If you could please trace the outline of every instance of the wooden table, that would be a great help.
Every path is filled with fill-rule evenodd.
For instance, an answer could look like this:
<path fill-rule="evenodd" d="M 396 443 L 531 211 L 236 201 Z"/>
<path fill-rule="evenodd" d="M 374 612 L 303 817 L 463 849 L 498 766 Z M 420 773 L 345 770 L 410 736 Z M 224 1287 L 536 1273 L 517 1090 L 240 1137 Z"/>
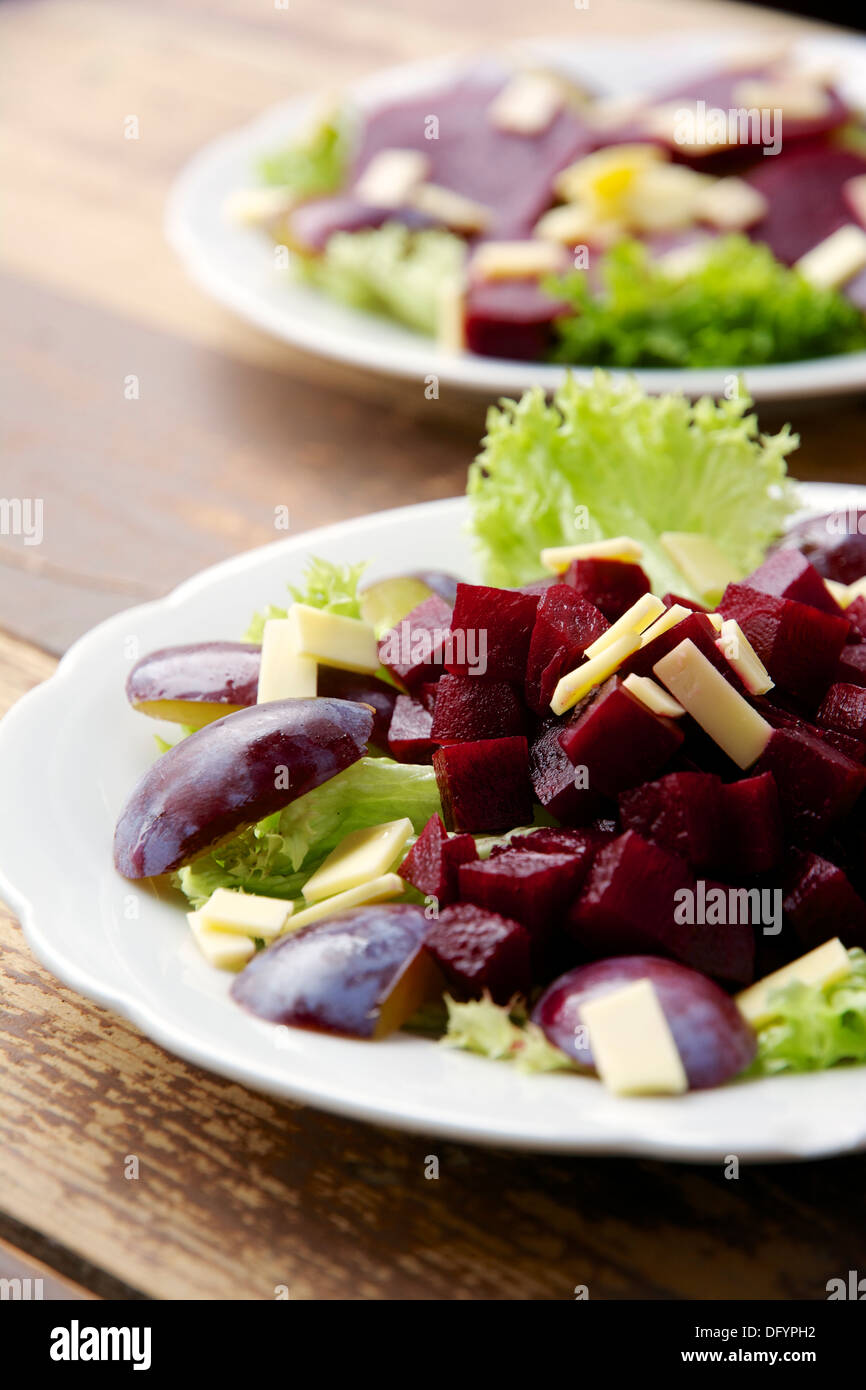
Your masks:
<path fill-rule="evenodd" d="M 6 441 L 0 493 L 44 498 L 45 542 L 37 548 L 0 536 L 0 710 L 52 671 L 55 655 L 99 618 L 164 591 L 205 564 L 273 538 L 274 506 L 287 503 L 297 530 L 352 514 L 459 492 L 483 425 L 485 401 L 448 390 L 431 403 L 417 385 L 387 382 L 295 354 L 234 320 L 189 285 L 161 239 L 161 207 L 174 172 L 203 141 L 293 92 L 336 84 L 388 62 L 481 45 L 494 30 L 509 39 L 555 33 L 636 33 L 733 24 L 769 35 L 796 31 L 800 23 L 762 10 L 648 0 L 595 0 L 585 11 L 564 0 L 436 0 L 289 0 L 288 8 L 245 0 L 33 0 L 0 6 L 5 66 L 5 183 L 14 185 L 2 242 Z M 284 1284 L 295 1298 L 569 1299 L 579 1283 L 595 1298 L 823 1298 L 826 1279 L 862 1264 L 863 1159 L 851 1158 L 805 1166 L 747 1168 L 732 1182 L 718 1169 L 607 1159 L 552 1159 L 511 1155 L 393 1134 L 268 1099 L 175 1060 L 123 1022 L 59 986 L 32 958 L 11 915 L 0 909 L 0 1277 L 44 1278 L 45 1297 L 268 1299 Z M 795 410 L 804 443 L 795 468 L 801 477 L 863 479 L 860 400 Z M 424 1179 L 427 1154 L 440 1156 L 440 1180 Z M 140 139 L 123 139 L 126 116 L 139 116 Z M 127 375 L 139 376 L 140 399 L 123 398 Z M 140 1158 L 139 1180 L 124 1178 L 126 1155 Z M 38 835 L 38 788 L 30 813 Z"/>

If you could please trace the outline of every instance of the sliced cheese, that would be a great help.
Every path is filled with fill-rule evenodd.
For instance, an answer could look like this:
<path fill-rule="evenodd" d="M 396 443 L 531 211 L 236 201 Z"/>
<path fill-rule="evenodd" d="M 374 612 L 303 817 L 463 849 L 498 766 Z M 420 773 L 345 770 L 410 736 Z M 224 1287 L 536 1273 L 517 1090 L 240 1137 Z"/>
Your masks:
<path fill-rule="evenodd" d="M 293 904 L 289 901 L 222 888 L 217 888 L 198 913 L 199 920 L 206 927 L 213 930 L 238 934 L 270 942 L 281 934 L 293 910 Z"/>
<path fill-rule="evenodd" d="M 624 215 L 631 228 L 639 232 L 650 233 L 674 232 L 690 227 L 695 220 L 698 199 L 711 181 L 710 176 L 699 173 L 683 165 L 658 164 L 646 166 L 636 176 L 626 195 Z"/>
<path fill-rule="evenodd" d="M 311 904 L 364 884 L 385 874 L 394 864 L 413 832 L 413 822 L 408 818 L 401 818 L 372 827 L 362 828 L 347 835 L 310 877 L 302 890 L 305 900 Z"/>
<path fill-rule="evenodd" d="M 675 532 L 663 532 L 659 538 L 662 546 L 689 583 L 704 600 L 717 603 L 727 584 L 738 578 L 735 567 L 713 539 L 701 533 Z"/>
<path fill-rule="evenodd" d="M 851 586 L 829 579 L 824 579 L 824 585 L 830 595 L 839 606 L 844 609 L 854 600 L 851 593 Z M 866 586 L 866 581 L 858 581 L 865 584 Z"/>
<path fill-rule="evenodd" d="M 866 173 L 847 179 L 843 185 L 843 194 L 850 209 L 860 224 L 866 226 Z"/>
<path fill-rule="evenodd" d="M 438 347 L 449 353 L 458 353 L 466 350 L 466 286 L 463 277 L 446 277 L 436 290 L 436 335 Z"/>
<path fill-rule="evenodd" d="M 577 202 L 584 198 L 603 196 L 609 200 L 615 191 L 624 192 L 640 169 L 668 160 L 667 152 L 648 142 L 610 146 L 583 157 L 563 170 L 555 177 L 554 188 L 556 194 L 568 202 Z"/>
<path fill-rule="evenodd" d="M 741 769 L 749 768 L 760 756 L 773 732 L 770 725 L 706 658 L 690 640 L 686 639 L 653 666 L 657 678 L 704 730 Z"/>
<path fill-rule="evenodd" d="M 767 201 L 759 191 L 743 179 L 732 176 L 720 179 L 705 187 L 698 193 L 695 204 L 695 213 L 698 219 L 709 223 L 725 231 L 732 231 L 746 229 L 762 219 L 768 208 Z"/>
<path fill-rule="evenodd" d="M 265 226 L 291 211 L 297 202 L 297 197 L 289 187 L 264 187 L 257 188 L 237 190 L 227 198 L 223 208 L 225 218 L 237 225 L 255 227 Z"/>
<path fill-rule="evenodd" d="M 495 128 L 506 132 L 523 135 L 537 135 L 547 130 L 564 104 L 564 86 L 552 76 L 544 73 L 523 72 L 516 74 L 509 79 L 488 107 L 487 113 L 488 119 Z"/>
<path fill-rule="evenodd" d="M 580 1006 L 581 1019 L 587 1030 L 595 1068 L 606 1087 L 617 1095 L 680 1094 L 688 1090 L 688 1079 L 672 1033 L 652 982 L 648 979 L 641 979 L 587 1000 Z"/>
<path fill-rule="evenodd" d="M 653 713 L 665 718 L 678 718 L 683 716 L 687 711 L 665 690 L 651 678 L 631 673 L 623 679 L 623 686 Z"/>
<path fill-rule="evenodd" d="M 314 659 L 299 652 L 294 622 L 290 619 L 268 619 L 264 624 L 257 698 L 258 703 L 289 698 L 313 698 L 317 692 L 317 663 Z"/>
<path fill-rule="evenodd" d="M 551 710 L 556 714 L 563 714 L 592 690 L 610 677 L 627 657 L 637 650 L 640 644 L 639 633 L 628 633 L 615 641 L 592 659 L 587 660 L 559 680 L 550 703 Z"/>
<path fill-rule="evenodd" d="M 866 575 L 853 583 L 847 586 L 847 600 L 842 606 L 847 607 L 857 599 L 861 597 L 866 598 Z"/>
<path fill-rule="evenodd" d="M 824 289 L 835 289 L 846 283 L 866 267 L 866 231 L 852 222 L 837 229 L 798 260 L 793 267 L 814 286 Z"/>
<path fill-rule="evenodd" d="M 420 151 L 412 149 L 391 148 L 380 151 L 373 157 L 355 184 L 354 193 L 361 201 L 372 206 L 383 207 L 399 207 L 405 205 L 413 192 L 427 177 L 430 167 L 429 159 Z"/>
<path fill-rule="evenodd" d="M 308 657 L 321 664 L 351 671 L 375 673 L 379 668 L 378 648 L 373 628 L 361 620 L 333 614 L 296 602 L 289 611 L 289 620 L 293 625 L 294 638 L 300 655 Z"/>
<path fill-rule="evenodd" d="M 571 546 L 544 548 L 539 555 L 543 567 L 554 573 L 563 573 L 574 560 L 597 558 L 610 559 L 631 562 L 639 562 L 643 555 L 643 548 L 640 543 L 625 536 L 583 543 Z"/>
<path fill-rule="evenodd" d="M 210 964 L 216 968 L 235 971 L 242 969 L 256 952 L 254 940 L 245 935 L 216 930 L 205 925 L 201 920 L 200 912 L 189 912 L 187 919 L 194 937 L 202 953 Z"/>
<path fill-rule="evenodd" d="M 657 637 L 677 625 L 690 615 L 692 610 L 681 604 L 673 604 L 660 615 L 657 620 L 643 631 L 641 645 L 646 646 Z"/>
<path fill-rule="evenodd" d="M 735 619 L 722 620 L 720 635 L 715 642 L 716 647 L 734 668 L 748 691 L 754 695 L 763 695 L 773 688 L 774 683 L 765 667 L 738 623 Z"/>
<path fill-rule="evenodd" d="M 807 985 L 822 987 L 845 978 L 851 971 L 851 962 L 847 951 L 838 938 L 833 938 L 793 962 L 788 964 L 752 985 L 735 997 L 735 1001 L 744 1017 L 757 1029 L 777 1016 L 778 1009 L 772 998 L 775 992 L 795 981 Z"/>
<path fill-rule="evenodd" d="M 470 264 L 470 273 L 476 280 L 487 281 L 520 278 L 533 278 L 564 271 L 567 267 L 567 258 L 561 248 L 549 242 L 536 239 L 520 241 L 490 241 L 482 243 L 475 251 Z"/>
<path fill-rule="evenodd" d="M 651 593 L 643 595 L 604 632 L 585 649 L 585 657 L 594 658 L 626 635 L 639 637 L 665 610 L 662 600 Z"/>
<path fill-rule="evenodd" d="M 826 115 L 830 108 L 830 98 L 828 93 L 817 81 L 811 81 L 804 75 L 799 78 L 793 76 L 782 80 L 758 78 L 745 79 L 734 86 L 731 98 L 732 107 L 763 111 L 782 110 L 782 120 L 805 120 L 818 119 Z"/>
<path fill-rule="evenodd" d="M 389 872 L 358 886 L 317 902 L 294 913 L 287 924 L 287 930 L 294 931 L 310 923 L 324 919 L 350 908 L 386 900 L 400 896 L 406 891 L 407 884 L 398 874 Z"/>
<path fill-rule="evenodd" d="M 410 205 L 454 231 L 467 234 L 481 232 L 488 226 L 492 215 L 490 208 L 443 186 L 425 182 L 414 188 L 409 197 Z"/>
<path fill-rule="evenodd" d="M 715 612 L 709 612 L 705 615 L 715 628 L 717 632 L 721 633 L 723 628 L 724 620 L 722 614 Z"/>
<path fill-rule="evenodd" d="M 606 248 L 622 238 L 626 233 L 625 224 L 614 218 L 607 218 L 599 214 L 598 210 L 582 203 L 569 203 L 555 207 L 544 213 L 534 227 L 534 235 L 544 240 L 570 247 L 587 244 L 597 247 Z"/>

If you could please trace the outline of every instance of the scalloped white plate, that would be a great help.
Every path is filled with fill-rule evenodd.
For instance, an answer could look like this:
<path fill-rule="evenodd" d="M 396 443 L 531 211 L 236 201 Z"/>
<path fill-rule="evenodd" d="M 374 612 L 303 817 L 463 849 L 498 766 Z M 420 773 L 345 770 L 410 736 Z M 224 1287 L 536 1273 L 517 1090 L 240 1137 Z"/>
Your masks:
<path fill-rule="evenodd" d="M 211 297 L 273 336 L 317 354 L 389 375 L 421 380 L 433 373 L 443 383 L 491 394 L 518 393 L 536 384 L 551 392 L 563 379 L 565 367 L 444 352 L 431 340 L 387 320 L 344 307 L 311 288 L 295 284 L 275 270 L 271 249 L 264 234 L 228 224 L 221 212 L 230 193 L 254 184 L 257 159 L 294 138 L 318 104 L 308 96 L 270 109 L 252 123 L 209 144 L 188 163 L 174 184 L 166 210 L 166 235 L 192 277 Z M 566 69 L 595 89 L 617 96 L 646 88 L 648 71 L 654 74 L 653 86 L 661 91 L 681 74 L 716 69 L 726 53 L 743 52 L 745 36 L 730 31 L 641 41 L 533 42 L 506 50 L 514 57 Z M 745 369 L 746 384 L 756 400 L 839 394 L 866 388 L 866 352 L 789 364 Z M 427 61 L 380 72 L 352 86 L 346 94 L 359 110 L 427 88 L 434 89 L 468 66 L 465 58 Z M 866 107 L 866 40 L 851 35 L 841 39 L 805 39 L 792 47 L 813 62 L 832 61 L 842 76 L 840 84 L 848 98 Z M 648 369 L 634 373 L 645 389 L 654 392 L 677 390 L 692 396 L 722 393 L 725 378 L 738 370 L 732 367 L 696 370 Z"/>
<path fill-rule="evenodd" d="M 253 610 L 280 598 L 311 552 L 343 563 L 372 558 L 371 574 L 439 567 L 472 577 L 463 498 L 385 512 L 308 533 L 247 553 L 197 575 L 164 599 L 118 614 L 76 642 L 51 679 L 22 699 L 0 723 L 0 893 L 18 914 L 34 953 L 61 981 L 125 1016 L 163 1046 L 194 1063 L 267 1092 L 370 1121 L 456 1139 L 547 1151 L 649 1154 L 682 1160 L 763 1159 L 815 1157 L 866 1147 L 866 1067 L 742 1084 L 674 1099 L 617 1100 L 592 1079 L 568 1075 L 522 1076 L 503 1064 L 455 1052 L 403 1034 L 374 1045 L 266 1025 L 243 1012 L 227 996 L 231 977 L 207 966 L 189 935 L 180 898 L 160 900 L 149 889 L 121 880 L 112 865 L 113 824 L 126 796 L 154 756 L 154 723 L 128 709 L 123 686 L 132 660 L 153 647 L 241 634 Z M 866 504 L 866 489 L 806 485 L 802 496 L 809 511 Z"/>

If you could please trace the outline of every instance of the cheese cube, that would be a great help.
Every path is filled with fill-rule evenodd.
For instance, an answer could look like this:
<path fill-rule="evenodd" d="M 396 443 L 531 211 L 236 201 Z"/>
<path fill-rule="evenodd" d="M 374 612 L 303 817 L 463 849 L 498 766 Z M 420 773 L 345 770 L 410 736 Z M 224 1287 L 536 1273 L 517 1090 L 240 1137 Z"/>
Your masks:
<path fill-rule="evenodd" d="M 638 231 L 652 233 L 672 232 L 690 227 L 695 220 L 697 201 L 706 188 L 710 177 L 682 165 L 657 164 L 645 167 L 637 176 L 627 194 L 624 214 L 627 222 Z"/>
<path fill-rule="evenodd" d="M 623 679 L 623 686 L 651 711 L 660 716 L 670 718 L 679 718 L 685 714 L 684 708 L 666 691 L 651 678 L 631 673 Z"/>
<path fill-rule="evenodd" d="M 417 150 L 392 148 L 380 151 L 371 160 L 355 184 L 354 191 L 359 200 L 371 206 L 384 207 L 399 207 L 405 205 L 418 185 L 424 181 L 429 173 L 430 163 L 426 155 Z"/>
<path fill-rule="evenodd" d="M 866 232 L 860 227 L 850 223 L 839 228 L 805 254 L 795 263 L 794 268 L 817 288 L 830 289 L 839 288 L 866 267 Z"/>
<path fill-rule="evenodd" d="M 712 538 L 700 533 L 664 532 L 659 537 L 661 544 L 688 582 L 705 601 L 712 603 L 717 602 L 728 583 L 738 578 L 736 568 Z"/>
<path fill-rule="evenodd" d="M 597 656 L 626 635 L 642 634 L 646 628 L 666 611 L 661 599 L 650 593 L 643 595 L 604 632 L 585 649 L 585 656 L 591 659 Z"/>
<path fill-rule="evenodd" d="M 715 640 L 716 647 L 735 669 L 749 692 L 754 695 L 763 695 L 773 688 L 774 682 L 749 641 L 736 620 L 723 620 L 720 630 L 720 637 Z"/>
<path fill-rule="evenodd" d="M 850 605 L 856 595 L 852 597 L 851 590 L 851 586 L 829 579 L 825 578 L 823 582 L 829 594 L 836 602 L 843 609 Z M 864 587 L 864 593 L 866 593 L 866 581 L 859 581 Z"/>
<path fill-rule="evenodd" d="M 581 203 L 570 203 L 555 207 L 544 213 L 534 226 L 534 235 L 544 240 L 570 247 L 587 244 L 592 246 L 606 248 L 626 235 L 626 227 L 621 221 L 601 215 L 597 209 Z"/>
<path fill-rule="evenodd" d="M 767 201 L 761 193 L 743 179 L 733 176 L 720 179 L 702 189 L 697 196 L 695 204 L 695 217 L 726 231 L 742 230 L 760 221 L 767 211 Z"/>
<path fill-rule="evenodd" d="M 688 1079 L 672 1033 L 652 982 L 642 978 L 610 992 L 589 999 L 580 1006 L 581 1019 L 587 1030 L 595 1068 L 606 1087 L 617 1095 L 681 1094 L 688 1089 Z"/>
<path fill-rule="evenodd" d="M 347 909 L 401 896 L 407 890 L 407 884 L 398 874 L 389 872 L 367 882 L 317 902 L 294 913 L 287 924 L 287 931 L 294 931 L 313 922 L 328 918 Z"/>
<path fill-rule="evenodd" d="M 838 938 L 833 938 L 793 962 L 786 965 L 747 988 L 734 998 L 743 1015 L 753 1027 L 759 1028 L 777 1016 L 778 1009 L 770 997 L 778 990 L 795 981 L 808 985 L 821 987 L 845 978 L 851 971 L 851 962 L 847 951 Z"/>
<path fill-rule="evenodd" d="M 484 205 L 442 186 L 424 182 L 414 189 L 409 198 L 411 206 L 456 232 L 469 234 L 483 231 L 491 220 L 491 210 Z"/>
<path fill-rule="evenodd" d="M 640 644 L 640 636 L 636 633 L 630 633 L 620 637 L 593 658 L 584 662 L 559 680 L 550 703 L 551 710 L 558 715 L 564 713 L 592 690 L 610 677 L 627 657 L 637 650 Z"/>
<path fill-rule="evenodd" d="M 537 278 L 550 274 L 563 273 L 568 267 L 568 259 L 562 248 L 541 240 L 525 240 L 521 241 L 487 241 L 478 246 L 470 264 L 470 273 L 475 279 L 483 281 L 523 278 Z"/>
<path fill-rule="evenodd" d="M 549 74 L 524 72 L 513 75 L 490 104 L 487 111 L 488 119 L 494 127 L 506 132 L 524 135 L 537 135 L 547 130 L 563 105 L 564 93 L 562 84 Z"/>
<path fill-rule="evenodd" d="M 448 277 L 440 284 L 436 293 L 436 334 L 437 344 L 444 352 L 457 353 L 466 350 L 466 282 L 460 277 Z"/>
<path fill-rule="evenodd" d="M 270 942 L 281 934 L 293 909 L 293 904 L 289 901 L 219 887 L 198 913 L 199 920 L 208 929 L 238 934 Z"/>
<path fill-rule="evenodd" d="M 782 120 L 808 120 L 822 118 L 830 110 L 830 99 L 828 93 L 816 82 L 803 77 L 780 80 L 757 78 L 745 79 L 734 87 L 730 104 L 735 108 L 742 108 L 774 111 L 778 109 L 782 111 Z"/>
<path fill-rule="evenodd" d="M 660 615 L 657 620 L 643 631 L 641 645 L 646 646 L 656 637 L 667 631 L 690 615 L 692 610 L 680 604 L 673 604 Z"/>
<path fill-rule="evenodd" d="M 709 612 L 705 615 L 711 623 L 720 634 L 722 631 L 724 620 L 722 614 L 715 612 Z"/>
<path fill-rule="evenodd" d="M 347 835 L 311 876 L 302 890 L 305 900 L 311 904 L 358 886 L 384 874 L 391 868 L 413 832 L 413 822 L 408 818 L 401 818 L 377 826 L 360 829 Z"/>
<path fill-rule="evenodd" d="M 216 968 L 235 971 L 242 969 L 256 952 L 255 942 L 248 936 L 217 930 L 207 926 L 201 920 L 200 912 L 188 912 L 187 919 L 194 937 L 202 953 L 210 964 Z"/>
<path fill-rule="evenodd" d="M 289 619 L 268 619 L 264 625 L 257 697 L 257 703 L 290 698 L 313 698 L 317 692 L 317 664 L 314 659 L 299 653 L 294 623 Z"/>
<path fill-rule="evenodd" d="M 623 190 L 628 187 L 636 174 L 648 165 L 661 163 L 669 157 L 658 146 L 647 143 L 611 145 L 584 157 L 562 170 L 556 177 L 554 187 L 556 194 L 568 202 L 575 202 L 585 197 L 595 195 L 600 187 L 606 189 L 608 196 L 613 187 Z"/>
<path fill-rule="evenodd" d="M 752 765 L 762 753 L 772 733 L 772 727 L 734 688 L 688 638 L 657 662 L 653 669 L 657 678 L 704 730 L 740 768 L 745 769 Z"/>
<path fill-rule="evenodd" d="M 569 546 L 545 548 L 540 552 L 540 559 L 543 567 L 554 573 L 563 573 L 574 560 L 592 558 L 612 559 L 630 562 L 639 562 L 644 554 L 642 545 L 629 537 L 623 536 Z"/>
<path fill-rule="evenodd" d="M 364 621 L 333 614 L 296 602 L 289 611 L 289 619 L 293 625 L 294 640 L 299 654 L 310 658 L 320 664 L 358 672 L 376 673 L 379 666 L 378 649 L 374 629 Z"/>

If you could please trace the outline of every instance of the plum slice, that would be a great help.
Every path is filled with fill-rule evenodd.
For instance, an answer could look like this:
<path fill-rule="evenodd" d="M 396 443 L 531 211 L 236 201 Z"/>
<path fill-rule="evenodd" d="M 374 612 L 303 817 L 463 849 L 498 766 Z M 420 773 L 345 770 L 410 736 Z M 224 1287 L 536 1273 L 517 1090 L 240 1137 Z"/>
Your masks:
<path fill-rule="evenodd" d="M 618 989 L 634 980 L 648 979 L 652 982 L 680 1054 L 692 1090 L 719 1086 L 745 1069 L 756 1055 L 756 1037 L 731 998 L 715 983 L 693 969 L 673 961 L 649 955 L 631 955 L 602 960 L 573 969 L 551 984 L 535 1005 L 531 1018 L 542 1028 L 550 1042 L 584 1066 L 594 1065 L 588 1038 L 582 1026 L 581 1005 L 589 998 Z"/>
<path fill-rule="evenodd" d="M 373 713 L 362 705 L 331 698 L 278 700 L 238 711 L 202 728 L 168 750 L 148 770 L 130 796 L 117 823 L 114 845 L 115 866 L 127 879 L 154 877 L 175 869 L 241 829 L 282 808 L 362 758 L 373 726 Z"/>
<path fill-rule="evenodd" d="M 352 909 L 279 938 L 272 946 L 255 957 L 233 983 L 231 992 L 236 1001 L 254 1015 L 271 1022 L 364 1039 L 378 1039 L 402 1025 L 420 1005 L 441 993 L 445 983 L 423 943 L 430 925 L 419 906 L 391 902 Z"/>
<path fill-rule="evenodd" d="M 470 834 L 448 835 L 439 815 L 434 815 L 429 820 L 398 870 L 401 877 L 426 896 L 435 898 L 440 907 L 447 906 L 457 898 L 457 875 L 459 866 L 478 857 L 474 839 Z"/>
<path fill-rule="evenodd" d="M 379 749 L 386 750 L 388 746 L 388 732 L 398 693 L 394 687 L 373 676 L 319 664 L 317 674 L 317 695 L 369 705 L 374 711 L 371 740 Z"/>
<path fill-rule="evenodd" d="M 460 998 L 477 998 L 487 989 L 495 1003 L 506 1004 L 515 994 L 528 995 L 532 981 L 530 959 L 531 938 L 526 928 L 516 921 L 473 904 L 461 902 L 444 910 L 432 925 L 426 939 L 426 947 L 438 964 L 453 994 Z"/>
<path fill-rule="evenodd" d="M 196 728 L 256 703 L 261 653 L 260 646 L 244 642 L 211 641 L 160 649 L 150 653 L 139 660 L 132 669 L 126 683 L 127 699 L 136 710 L 152 717 Z"/>

